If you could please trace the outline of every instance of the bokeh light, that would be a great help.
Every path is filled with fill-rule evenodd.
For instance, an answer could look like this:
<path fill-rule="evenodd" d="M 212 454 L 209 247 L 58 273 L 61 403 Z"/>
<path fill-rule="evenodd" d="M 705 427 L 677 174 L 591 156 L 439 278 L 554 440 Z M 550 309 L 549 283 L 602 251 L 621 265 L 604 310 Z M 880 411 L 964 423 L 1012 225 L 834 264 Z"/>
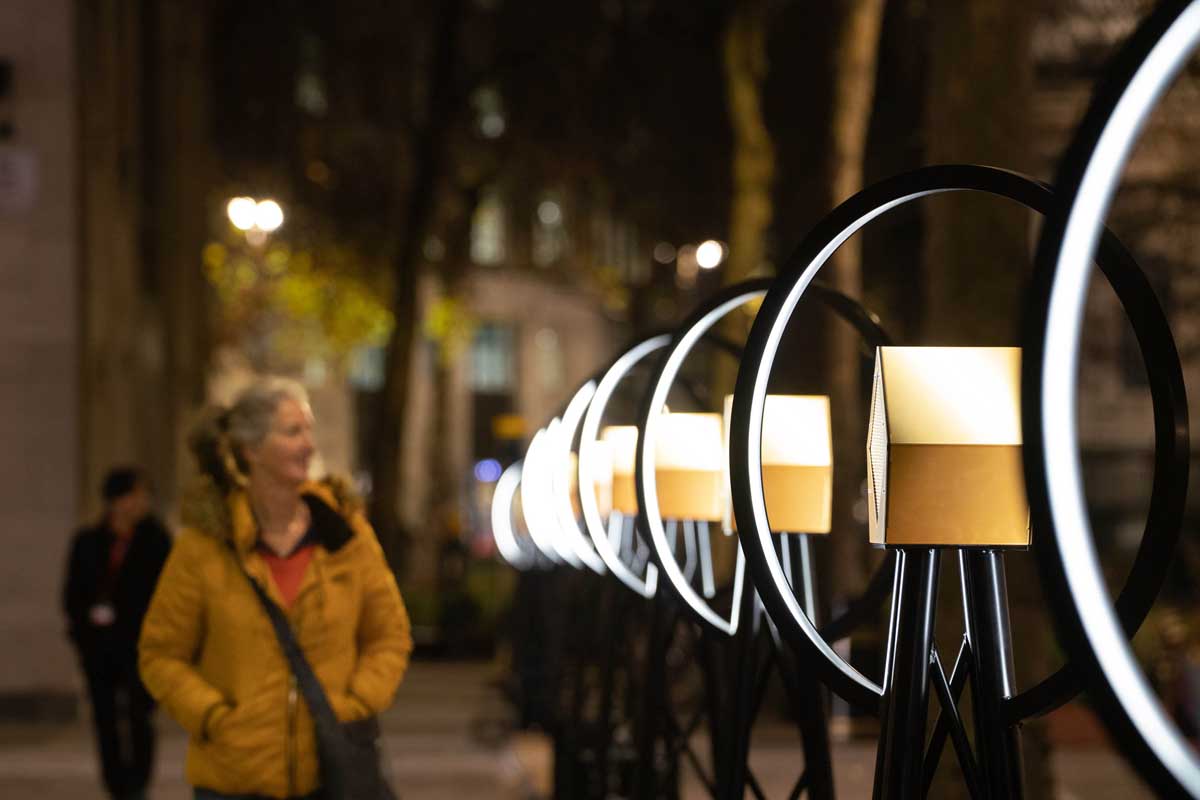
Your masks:
<path fill-rule="evenodd" d="M 235 197 L 227 203 L 227 214 L 231 223 L 240 230 L 246 231 L 254 226 L 257 215 L 257 205 L 253 198 L 247 197 Z"/>
<path fill-rule="evenodd" d="M 724 260 L 724 249 L 720 243 L 714 240 L 707 240 L 697 247 L 695 256 L 698 266 L 703 269 L 714 269 Z"/>

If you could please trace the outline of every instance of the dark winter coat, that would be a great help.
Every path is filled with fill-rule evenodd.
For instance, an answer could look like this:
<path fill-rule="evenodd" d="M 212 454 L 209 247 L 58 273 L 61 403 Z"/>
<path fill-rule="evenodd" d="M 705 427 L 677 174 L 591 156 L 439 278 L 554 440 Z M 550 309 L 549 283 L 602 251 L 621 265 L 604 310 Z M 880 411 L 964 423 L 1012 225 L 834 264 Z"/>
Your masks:
<path fill-rule="evenodd" d="M 136 526 L 123 561 L 112 580 L 106 580 L 110 555 L 116 536 L 104 522 L 81 530 L 74 536 L 63 588 L 62 601 L 70 638 L 84 656 L 97 647 L 127 649 L 132 658 L 135 653 L 142 623 L 171 546 L 171 540 L 165 528 L 154 517 L 147 517 Z M 89 619 L 89 610 L 99 602 L 113 606 L 116 618 L 113 626 L 97 627 Z"/>

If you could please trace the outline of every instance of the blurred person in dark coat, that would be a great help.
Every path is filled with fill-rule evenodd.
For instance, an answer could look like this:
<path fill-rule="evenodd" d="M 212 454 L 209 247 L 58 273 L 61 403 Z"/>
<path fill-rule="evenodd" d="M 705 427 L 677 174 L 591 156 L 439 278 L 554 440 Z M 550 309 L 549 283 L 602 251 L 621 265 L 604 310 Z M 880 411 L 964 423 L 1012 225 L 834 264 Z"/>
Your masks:
<path fill-rule="evenodd" d="M 105 787 L 113 798 L 121 800 L 144 798 L 151 773 L 155 743 L 151 717 L 155 705 L 138 676 L 137 643 L 142 623 L 171 545 L 167 530 L 151 514 L 151 497 L 147 481 L 138 469 L 123 467 L 110 470 L 100 487 L 106 510 L 98 524 L 82 529 L 74 536 L 63 589 L 63 606 L 69 633 L 86 680 Z"/>

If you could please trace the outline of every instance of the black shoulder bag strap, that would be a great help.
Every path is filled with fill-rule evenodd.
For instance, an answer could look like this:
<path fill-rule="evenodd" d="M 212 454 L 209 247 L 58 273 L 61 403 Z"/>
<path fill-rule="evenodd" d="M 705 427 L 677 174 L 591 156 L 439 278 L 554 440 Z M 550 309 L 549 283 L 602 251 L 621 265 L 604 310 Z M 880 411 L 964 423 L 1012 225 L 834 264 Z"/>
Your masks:
<path fill-rule="evenodd" d="M 339 723 L 324 690 L 297 642 L 285 614 L 274 601 L 270 598 L 262 586 L 238 563 L 269 617 L 280 645 L 289 663 L 300 690 L 318 727 L 336 731 Z"/>
<path fill-rule="evenodd" d="M 373 717 L 353 723 L 343 724 L 339 722 L 324 690 L 297 642 L 285 614 L 246 570 L 235 551 L 233 556 L 267 613 L 276 635 L 314 720 L 320 760 L 320 772 L 323 785 L 321 796 L 330 800 L 394 800 L 395 795 L 388 785 L 381 770 L 377 720 Z"/>

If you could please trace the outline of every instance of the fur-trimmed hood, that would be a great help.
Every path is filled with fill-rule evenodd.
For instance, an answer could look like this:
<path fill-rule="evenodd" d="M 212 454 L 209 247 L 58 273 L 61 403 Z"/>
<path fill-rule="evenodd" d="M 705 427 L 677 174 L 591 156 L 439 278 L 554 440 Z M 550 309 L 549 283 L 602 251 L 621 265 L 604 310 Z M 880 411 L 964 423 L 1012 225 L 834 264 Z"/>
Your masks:
<path fill-rule="evenodd" d="M 189 485 L 182 498 L 180 513 L 182 523 L 186 527 L 219 539 L 233 542 L 241 553 L 250 550 L 257 538 L 257 524 L 254 518 L 246 491 L 239 488 L 223 494 L 211 478 L 204 476 Z M 300 490 L 313 513 L 313 518 L 319 530 L 330 535 L 333 543 L 343 543 L 353 535 L 352 518 L 362 512 L 363 504 L 347 479 L 339 476 L 327 476 L 321 480 L 306 482 Z M 338 544 L 327 549 L 337 549 Z"/>

